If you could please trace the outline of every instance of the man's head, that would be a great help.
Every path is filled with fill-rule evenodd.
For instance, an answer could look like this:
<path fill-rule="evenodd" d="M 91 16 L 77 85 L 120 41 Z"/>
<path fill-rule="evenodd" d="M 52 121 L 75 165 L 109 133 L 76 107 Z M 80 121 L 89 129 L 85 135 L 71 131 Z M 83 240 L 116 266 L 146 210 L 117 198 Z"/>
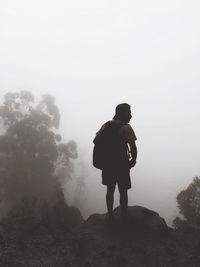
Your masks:
<path fill-rule="evenodd" d="M 116 106 L 114 119 L 118 119 L 122 121 L 122 122 L 129 123 L 130 119 L 132 118 L 131 113 L 131 106 L 129 104 L 125 103 L 122 103 Z"/>

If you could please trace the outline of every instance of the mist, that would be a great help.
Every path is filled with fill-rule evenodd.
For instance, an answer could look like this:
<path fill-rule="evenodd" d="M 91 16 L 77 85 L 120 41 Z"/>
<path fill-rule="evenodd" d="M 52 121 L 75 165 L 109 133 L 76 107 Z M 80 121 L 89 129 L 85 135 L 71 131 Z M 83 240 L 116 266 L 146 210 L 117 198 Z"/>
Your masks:
<path fill-rule="evenodd" d="M 200 114 L 199 97 L 199 64 L 200 58 L 199 47 L 200 37 L 199 22 L 199 5 L 197 1 L 169 1 L 165 3 L 157 1 L 142 1 L 135 3 L 128 1 L 83 1 L 66 1 L 37 1 L 31 3 L 21 0 L 17 1 L 2 1 L 0 11 L 0 73 L 0 99 L 2 104 L 4 94 L 8 92 L 14 92 L 22 90 L 28 90 L 38 98 L 42 95 L 47 93 L 54 96 L 61 115 L 60 132 L 65 140 L 75 140 L 78 145 L 79 158 L 75 162 L 76 167 L 73 179 L 64 186 L 69 203 L 74 203 L 75 185 L 79 176 L 84 175 L 84 200 L 81 209 L 85 217 L 92 213 L 106 212 L 105 197 L 106 188 L 101 184 L 101 173 L 92 166 L 92 157 L 93 139 L 96 133 L 103 123 L 113 117 L 115 106 L 120 103 L 127 102 L 132 106 L 133 117 L 130 123 L 136 133 L 137 139 L 138 155 L 137 164 L 131 172 L 132 182 L 132 188 L 129 192 L 129 205 L 142 205 L 157 211 L 169 222 L 177 215 L 176 200 L 176 195 L 192 181 L 193 177 L 200 174 L 199 156 L 200 146 L 199 138 L 200 134 L 199 119 Z M 118 205 L 117 191 L 114 205 Z"/>

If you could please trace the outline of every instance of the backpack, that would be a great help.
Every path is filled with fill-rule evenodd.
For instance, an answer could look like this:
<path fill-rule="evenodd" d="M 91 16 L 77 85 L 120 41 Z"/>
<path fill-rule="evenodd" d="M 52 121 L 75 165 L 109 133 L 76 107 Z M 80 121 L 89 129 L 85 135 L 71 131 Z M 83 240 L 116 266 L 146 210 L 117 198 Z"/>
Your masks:
<path fill-rule="evenodd" d="M 120 123 L 118 124 L 112 121 L 108 121 L 104 126 L 97 134 L 93 141 L 94 145 L 93 152 L 93 166 L 101 170 L 107 168 L 114 168 L 119 165 L 122 161 L 127 161 L 127 146 L 120 137 L 119 132 L 124 123 Z"/>

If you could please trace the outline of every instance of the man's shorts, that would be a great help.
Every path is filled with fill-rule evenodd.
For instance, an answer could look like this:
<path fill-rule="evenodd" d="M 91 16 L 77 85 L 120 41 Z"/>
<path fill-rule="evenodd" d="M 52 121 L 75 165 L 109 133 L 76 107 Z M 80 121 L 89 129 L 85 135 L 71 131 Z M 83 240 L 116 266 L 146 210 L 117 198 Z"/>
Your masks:
<path fill-rule="evenodd" d="M 115 186 L 117 183 L 118 185 L 118 187 L 121 188 L 130 189 L 131 187 L 130 170 L 131 169 L 125 168 L 118 170 L 111 169 L 113 170 L 107 169 L 103 169 L 102 172 L 102 184 L 109 186 Z"/>

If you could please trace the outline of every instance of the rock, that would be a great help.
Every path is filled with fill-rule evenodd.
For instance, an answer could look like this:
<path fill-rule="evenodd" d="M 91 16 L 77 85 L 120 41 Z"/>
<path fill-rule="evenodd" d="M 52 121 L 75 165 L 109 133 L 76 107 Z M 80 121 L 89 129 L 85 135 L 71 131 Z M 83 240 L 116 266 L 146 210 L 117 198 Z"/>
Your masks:
<path fill-rule="evenodd" d="M 151 231 L 161 232 L 168 231 L 168 227 L 164 219 L 160 217 L 158 213 L 152 210 L 148 209 L 144 207 L 138 206 L 129 206 L 128 209 L 128 223 L 137 228 L 142 229 L 147 229 Z M 117 207 L 114 211 L 114 216 L 117 216 L 115 217 L 120 218 L 120 207 Z"/>
<path fill-rule="evenodd" d="M 115 208 L 113 212 L 114 217 L 114 221 L 112 224 L 113 227 L 116 226 L 123 228 L 129 232 L 146 232 L 146 231 L 154 233 L 167 233 L 169 229 L 164 219 L 160 217 L 158 213 L 152 210 L 139 206 L 129 206 L 128 209 L 128 214 L 126 220 L 122 220 L 121 216 L 120 207 Z M 106 222 L 108 222 L 107 215 L 108 214 L 93 214 L 84 223 L 85 227 L 95 228 L 104 228 Z"/>

